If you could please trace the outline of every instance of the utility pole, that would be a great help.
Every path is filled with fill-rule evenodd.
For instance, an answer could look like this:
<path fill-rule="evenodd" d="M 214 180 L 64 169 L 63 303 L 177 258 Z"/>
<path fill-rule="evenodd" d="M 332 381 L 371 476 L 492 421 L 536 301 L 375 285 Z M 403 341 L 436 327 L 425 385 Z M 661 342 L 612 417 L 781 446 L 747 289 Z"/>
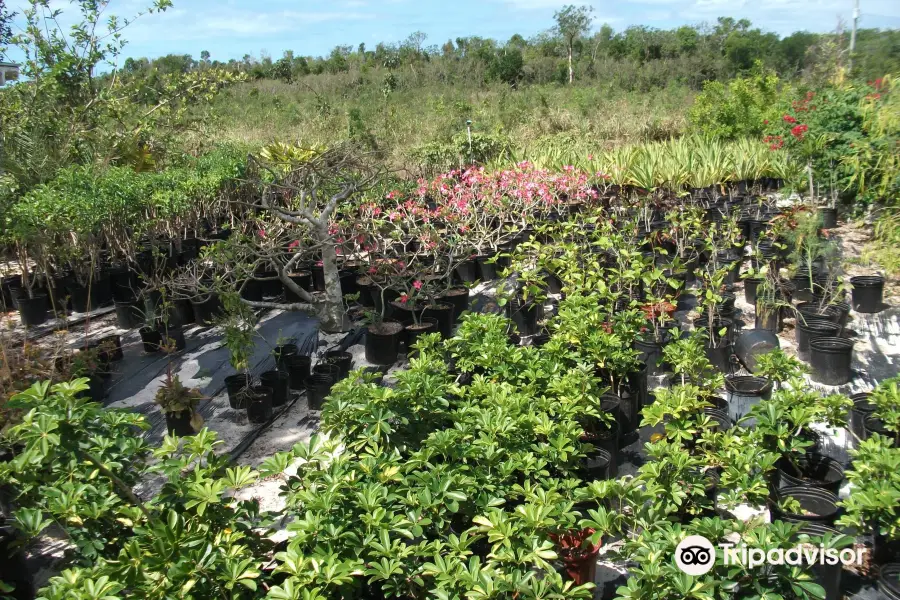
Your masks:
<path fill-rule="evenodd" d="M 854 0 L 854 6 L 852 26 L 849 53 L 849 70 L 852 72 L 856 40 L 857 27 L 860 14 L 859 5 L 859 0 Z"/>

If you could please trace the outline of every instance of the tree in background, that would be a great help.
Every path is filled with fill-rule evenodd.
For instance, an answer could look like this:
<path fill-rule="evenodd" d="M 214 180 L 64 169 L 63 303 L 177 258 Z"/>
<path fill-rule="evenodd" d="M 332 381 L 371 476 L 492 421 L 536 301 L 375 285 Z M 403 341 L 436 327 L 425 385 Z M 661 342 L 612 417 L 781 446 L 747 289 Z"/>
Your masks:
<path fill-rule="evenodd" d="M 561 10 L 555 13 L 554 17 L 557 23 L 555 30 L 564 40 L 566 44 L 568 59 L 568 72 L 570 85 L 574 82 L 574 73 L 572 61 L 575 41 L 584 36 L 589 32 L 593 18 L 592 14 L 593 8 L 589 6 L 581 6 L 567 5 Z"/>
<path fill-rule="evenodd" d="M 12 38 L 11 22 L 15 14 L 8 11 L 6 7 L 5 0 L 0 0 L 0 60 L 5 60 L 6 50 Z"/>

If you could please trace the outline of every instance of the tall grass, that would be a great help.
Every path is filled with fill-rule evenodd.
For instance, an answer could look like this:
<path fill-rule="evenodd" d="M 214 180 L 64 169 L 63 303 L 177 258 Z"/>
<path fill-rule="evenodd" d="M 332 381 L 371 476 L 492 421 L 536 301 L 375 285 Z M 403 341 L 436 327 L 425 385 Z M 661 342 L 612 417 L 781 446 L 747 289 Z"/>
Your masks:
<path fill-rule="evenodd" d="M 624 92 L 611 86 L 530 86 L 517 90 L 504 85 L 480 86 L 427 83 L 418 87 L 411 78 L 385 94 L 380 73 L 307 76 L 300 85 L 266 80 L 239 85 L 223 93 L 208 111 L 210 132 L 218 140 L 259 146 L 276 140 L 326 144 L 345 139 L 362 129 L 390 162 L 403 167 L 414 149 L 431 142 L 449 142 L 453 136 L 466 132 L 466 121 L 471 118 L 473 131 L 504 136 L 514 146 L 525 147 L 550 137 L 586 141 L 597 147 L 611 148 L 624 143 L 667 139 L 682 134 L 686 123 L 686 112 L 692 100 L 692 91 L 679 87 L 642 92 Z"/>

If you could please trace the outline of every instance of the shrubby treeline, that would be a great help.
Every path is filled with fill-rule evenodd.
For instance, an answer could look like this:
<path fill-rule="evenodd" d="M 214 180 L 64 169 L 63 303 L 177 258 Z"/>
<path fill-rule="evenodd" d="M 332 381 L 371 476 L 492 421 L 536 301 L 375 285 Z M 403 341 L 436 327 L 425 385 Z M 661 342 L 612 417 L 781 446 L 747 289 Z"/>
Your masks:
<path fill-rule="evenodd" d="M 154 59 L 127 59 L 123 72 L 153 84 L 159 77 L 212 68 L 225 68 L 246 73 L 253 79 L 275 79 L 291 83 L 310 75 L 353 73 L 370 78 L 373 83 L 389 85 L 391 73 L 413 74 L 417 85 L 432 83 L 477 85 L 492 81 L 519 84 L 567 83 L 569 79 L 567 59 L 569 40 L 558 26 L 528 39 L 518 34 L 505 41 L 475 36 L 460 37 L 432 45 L 424 32 L 413 32 L 405 41 L 395 44 L 378 43 L 373 49 L 365 44 L 336 46 L 326 57 L 301 56 L 289 49 L 281 57 L 245 55 L 241 60 L 216 61 L 204 50 L 199 60 L 189 55 L 169 55 Z M 666 30 L 637 25 L 618 32 L 605 23 L 592 33 L 586 28 L 572 39 L 574 79 L 611 85 L 626 90 L 642 90 L 674 84 L 700 89 L 707 80 L 724 80 L 750 71 L 758 60 L 784 77 L 817 76 L 822 63 L 833 59 L 833 47 L 847 49 L 850 34 L 797 32 L 785 37 L 754 27 L 749 20 L 720 17 L 714 24 L 688 25 Z M 900 34 L 893 30 L 863 29 L 858 32 L 852 74 L 869 80 L 897 69 L 900 63 L 896 50 Z"/>

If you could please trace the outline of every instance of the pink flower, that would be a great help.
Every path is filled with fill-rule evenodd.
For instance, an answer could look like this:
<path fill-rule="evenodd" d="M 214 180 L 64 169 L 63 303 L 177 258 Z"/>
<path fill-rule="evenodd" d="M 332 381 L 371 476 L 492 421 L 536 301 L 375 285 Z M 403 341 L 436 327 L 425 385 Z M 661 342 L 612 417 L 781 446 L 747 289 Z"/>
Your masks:
<path fill-rule="evenodd" d="M 259 237 L 264 238 L 266 237 L 266 233 L 263 229 L 259 229 L 257 233 L 258 233 Z"/>
<path fill-rule="evenodd" d="M 423 284 L 422 283 L 422 282 L 417 280 L 413 283 L 413 287 L 417 290 L 421 290 Z"/>
<path fill-rule="evenodd" d="M 409 298 L 407 294 L 403 294 L 399 297 L 399 301 L 404 304 L 408 302 Z"/>
<path fill-rule="evenodd" d="M 300 241 L 298 240 L 294 240 L 288 245 L 288 249 L 290 250 L 294 250 L 296 248 L 300 245 Z"/>
<path fill-rule="evenodd" d="M 377 268 L 373 266 L 371 267 L 370 267 L 368 271 L 370 274 L 374 274 L 377 273 Z"/>

